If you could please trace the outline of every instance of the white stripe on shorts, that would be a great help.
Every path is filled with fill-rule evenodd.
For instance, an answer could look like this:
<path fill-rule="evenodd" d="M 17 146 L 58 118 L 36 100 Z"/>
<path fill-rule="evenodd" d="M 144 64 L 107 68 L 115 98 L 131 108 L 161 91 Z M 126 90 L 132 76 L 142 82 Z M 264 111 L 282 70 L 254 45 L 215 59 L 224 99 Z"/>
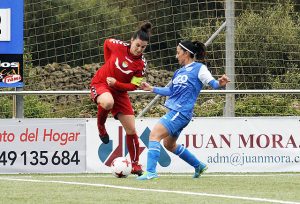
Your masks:
<path fill-rule="evenodd" d="M 172 117 L 171 121 L 174 121 L 179 114 L 179 112 L 178 112 Z"/>

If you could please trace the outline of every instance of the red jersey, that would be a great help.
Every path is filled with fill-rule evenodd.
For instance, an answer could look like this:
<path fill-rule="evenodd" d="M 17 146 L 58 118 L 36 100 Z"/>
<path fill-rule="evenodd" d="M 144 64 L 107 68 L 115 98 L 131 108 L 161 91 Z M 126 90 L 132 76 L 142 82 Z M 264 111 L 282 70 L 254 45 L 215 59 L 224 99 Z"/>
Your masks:
<path fill-rule="evenodd" d="M 124 83 L 131 83 L 139 87 L 139 82 L 142 80 L 138 80 L 137 84 L 132 78 L 137 78 L 141 79 L 144 75 L 147 62 L 142 54 L 138 56 L 135 56 L 130 53 L 130 44 L 124 42 L 119 40 L 111 39 L 107 39 L 104 43 L 104 54 L 105 64 L 98 70 L 93 78 L 91 83 L 92 85 L 102 83 L 106 83 L 106 77 L 113 77 L 118 81 Z"/>

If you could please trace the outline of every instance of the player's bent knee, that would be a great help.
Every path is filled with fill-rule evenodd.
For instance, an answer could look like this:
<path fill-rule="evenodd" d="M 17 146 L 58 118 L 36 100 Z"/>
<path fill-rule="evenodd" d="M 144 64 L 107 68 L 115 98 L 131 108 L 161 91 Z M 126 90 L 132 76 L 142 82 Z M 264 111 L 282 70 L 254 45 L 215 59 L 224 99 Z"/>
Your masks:
<path fill-rule="evenodd" d="M 165 143 L 163 143 L 164 147 L 169 151 L 172 152 L 172 148 L 174 148 L 170 145 Z"/>
<path fill-rule="evenodd" d="M 105 102 L 101 101 L 97 103 L 104 109 L 107 110 L 111 110 L 113 108 L 114 102 L 112 101 L 108 101 L 110 102 L 104 101 Z"/>
<path fill-rule="evenodd" d="M 111 110 L 113 107 L 114 103 L 113 102 L 111 103 L 107 103 L 103 105 L 103 108 L 107 110 Z"/>
<path fill-rule="evenodd" d="M 97 97 L 97 104 L 101 105 L 102 107 L 103 108 L 107 110 L 108 110 L 112 109 L 114 104 L 114 100 L 112 96 L 108 93 L 105 93 Z"/>
<path fill-rule="evenodd" d="M 164 140 L 163 143 L 164 146 L 168 151 L 173 152 L 174 152 L 176 148 L 176 144 L 168 142 L 169 141 Z"/>

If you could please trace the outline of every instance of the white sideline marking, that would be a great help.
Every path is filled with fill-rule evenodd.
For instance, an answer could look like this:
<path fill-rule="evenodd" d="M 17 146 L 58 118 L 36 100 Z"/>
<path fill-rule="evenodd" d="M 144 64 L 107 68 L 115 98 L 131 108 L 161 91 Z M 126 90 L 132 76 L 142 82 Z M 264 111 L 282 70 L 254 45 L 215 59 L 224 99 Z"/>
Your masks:
<path fill-rule="evenodd" d="M 97 184 L 87 183 L 77 182 L 57 181 L 44 180 L 30 179 L 24 179 L 10 178 L 0 177 L 0 180 L 17 181 L 25 182 L 44 183 L 55 183 L 71 185 L 93 186 L 98 187 L 100 187 L 113 188 L 126 190 L 145 191 L 154 192 L 167 193 L 182 194 L 187 195 L 191 195 L 204 196 L 211 197 L 228 198 L 233 199 L 244 200 L 260 202 L 279 203 L 282 204 L 300 204 L 299 202 L 286 201 L 269 199 L 259 198 L 249 197 L 235 196 L 219 194 L 201 193 L 193 192 L 179 191 L 175 191 L 159 189 L 150 189 L 138 188 L 123 186 L 112 185 L 102 184 Z"/>
<path fill-rule="evenodd" d="M 200 176 L 203 177 L 266 177 L 283 176 L 287 176 L 291 177 L 298 176 L 300 177 L 300 173 L 295 173 L 275 174 L 215 174 L 207 173 L 203 175 Z M 106 173 L 87 173 L 89 174 L 75 175 L 59 175 L 61 174 L 46 175 L 40 174 L 45 178 L 114 178 L 114 176 L 110 174 Z M 159 177 L 192 177 L 193 174 L 174 174 L 164 173 L 159 175 Z M 6 175 L 6 178 L 10 178 L 8 177 L 14 178 L 18 177 L 19 178 L 34 178 L 34 175 L 27 174 L 19 175 L 12 174 L 7 177 Z M 130 175 L 131 178 L 134 178 L 134 176 Z"/>
<path fill-rule="evenodd" d="M 282 174 L 209 174 L 205 173 L 207 174 L 201 175 L 201 177 L 265 177 L 284 176 L 300 176 L 300 174 L 298 173 L 292 174 L 294 173 Z M 77 178 L 81 177 L 92 178 L 105 178 L 114 177 L 110 174 L 108 174 L 100 173 L 96 175 L 94 174 L 88 175 L 90 174 L 80 175 L 44 175 L 44 177 L 55 178 Z M 193 174 L 171 174 L 165 173 L 167 174 L 161 174 L 158 176 L 163 177 L 170 177 L 168 176 L 175 177 L 192 177 Z M 24 175 L 23 178 L 26 177 L 33 177 L 30 175 Z"/>

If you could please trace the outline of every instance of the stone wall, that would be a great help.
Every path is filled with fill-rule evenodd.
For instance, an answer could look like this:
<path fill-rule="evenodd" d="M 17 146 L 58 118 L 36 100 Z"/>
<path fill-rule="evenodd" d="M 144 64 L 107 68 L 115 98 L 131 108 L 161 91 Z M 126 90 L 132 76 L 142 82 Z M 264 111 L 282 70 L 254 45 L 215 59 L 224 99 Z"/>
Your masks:
<path fill-rule="evenodd" d="M 29 69 L 29 77 L 25 79 L 26 86 L 25 89 L 28 90 L 84 90 L 89 89 L 89 86 L 91 79 L 100 66 L 100 64 L 93 64 L 85 65 L 81 67 L 71 67 L 67 64 L 63 64 L 53 63 L 54 64 L 49 64 L 43 67 L 40 66 Z M 174 73 L 169 71 L 163 70 L 158 70 L 149 68 L 146 72 L 145 79 L 147 81 L 151 84 L 158 86 L 164 86 L 168 83 Z"/>

